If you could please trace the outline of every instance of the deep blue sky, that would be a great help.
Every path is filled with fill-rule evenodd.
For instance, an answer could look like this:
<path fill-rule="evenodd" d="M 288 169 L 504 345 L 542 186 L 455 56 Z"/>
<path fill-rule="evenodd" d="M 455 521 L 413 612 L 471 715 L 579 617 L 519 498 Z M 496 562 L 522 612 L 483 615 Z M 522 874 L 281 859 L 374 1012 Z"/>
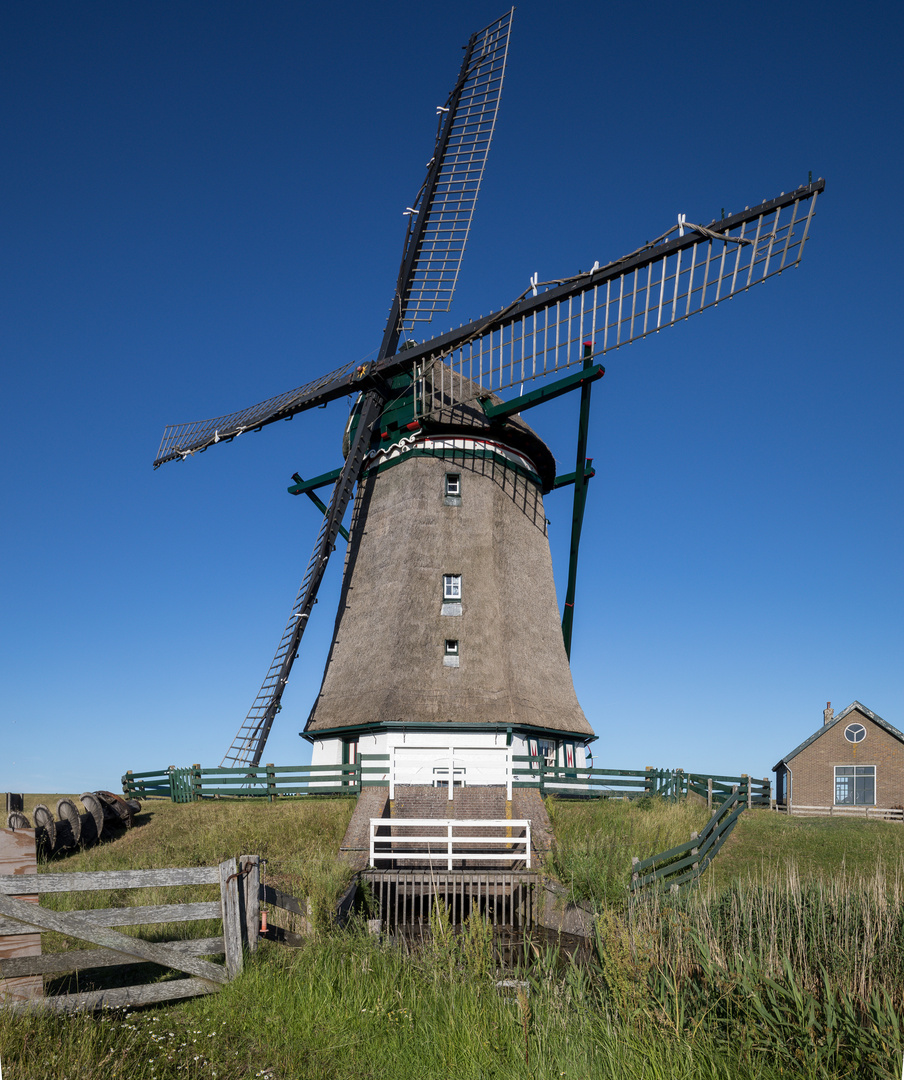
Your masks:
<path fill-rule="evenodd" d="M 451 88 L 466 38 L 505 10 L 501 2 L 318 5 L 281 2 L 78 3 L 7 0 L 0 12 L 3 423 L 2 646 L 0 653 L 0 790 L 51 791 L 116 788 L 122 771 L 196 762 L 217 765 L 265 675 L 318 530 L 313 506 L 284 492 L 295 469 L 308 476 L 340 464 L 342 402 L 154 472 L 151 466 L 164 424 L 224 414 L 293 387 L 378 347 L 400 258 L 404 217 L 432 150 L 436 108 Z M 899 336 L 902 16 L 899 4 L 544 4 L 529 0 L 517 8 L 498 126 L 452 313 L 434 321 L 436 333 L 513 299 L 537 270 L 542 281 L 611 260 L 686 218 L 704 222 L 822 175 L 827 181 L 801 267 L 679 326 L 606 357 L 607 376 L 595 391 L 590 450 L 596 465 L 584 535 L 572 666 L 579 698 L 598 735 L 596 763 L 767 774 L 777 759 L 817 728 L 826 699 L 841 708 L 855 698 L 904 729 L 902 589 L 902 350 Z M 308 750 L 298 736 L 320 683 L 339 578 L 335 560 L 265 757 L 296 764 Z M 566 471 L 573 468 L 576 400 L 530 415 Z M 561 593 L 566 569 L 570 495 L 546 500 Z M 371 663 L 399 663 L 374 647 Z"/>

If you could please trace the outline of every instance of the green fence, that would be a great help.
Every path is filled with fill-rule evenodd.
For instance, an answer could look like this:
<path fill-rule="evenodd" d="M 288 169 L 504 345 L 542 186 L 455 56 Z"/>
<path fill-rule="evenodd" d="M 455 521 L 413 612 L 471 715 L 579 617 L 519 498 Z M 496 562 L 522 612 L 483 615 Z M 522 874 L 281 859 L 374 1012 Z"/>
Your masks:
<path fill-rule="evenodd" d="M 328 794 L 359 794 L 364 787 L 385 786 L 390 759 L 389 754 L 363 755 L 357 763 L 344 765 L 246 766 L 231 768 L 174 767 L 150 772 L 128 772 L 121 778 L 125 797 L 164 797 L 176 802 L 189 802 L 216 795 L 272 798 L 283 795 Z M 770 806 L 771 786 L 768 780 L 753 780 L 746 776 L 710 776 L 669 769 L 648 768 L 641 770 L 566 767 L 546 764 L 545 759 L 523 755 L 512 755 L 513 788 L 532 789 L 562 798 L 620 798 L 659 797 L 673 801 L 693 794 L 705 799 L 710 807 L 719 807 L 737 793 L 747 806 Z"/>
<path fill-rule="evenodd" d="M 543 759 L 521 755 L 513 755 L 514 788 L 538 788 L 542 794 L 571 798 L 633 798 L 658 796 L 665 799 L 676 800 L 693 794 L 705 799 L 710 807 L 720 806 L 735 793 L 740 793 L 748 806 L 771 806 L 771 782 L 767 779 L 755 780 L 744 774 L 736 776 L 708 776 L 704 774 L 687 773 L 680 769 L 647 768 L 643 770 L 628 770 L 566 767 L 547 764 Z"/>
<path fill-rule="evenodd" d="M 186 768 L 171 767 L 154 772 L 136 773 L 129 771 L 121 778 L 125 797 L 146 798 L 156 796 L 168 797 L 174 802 L 191 802 L 207 797 L 222 796 L 267 798 L 270 802 L 276 796 L 319 794 L 358 794 L 361 789 L 361 768 L 360 764 L 327 766 L 276 766 L 268 764 L 263 766 L 243 766 L 235 768 L 203 768 L 197 764 Z"/>
<path fill-rule="evenodd" d="M 719 807 L 701 832 L 692 836 L 688 842 L 643 860 L 632 860 L 632 889 L 636 892 L 652 886 L 657 887 L 678 888 L 697 879 L 709 865 L 735 826 L 740 815 L 748 806 L 747 793 L 738 791 L 730 795 Z"/>

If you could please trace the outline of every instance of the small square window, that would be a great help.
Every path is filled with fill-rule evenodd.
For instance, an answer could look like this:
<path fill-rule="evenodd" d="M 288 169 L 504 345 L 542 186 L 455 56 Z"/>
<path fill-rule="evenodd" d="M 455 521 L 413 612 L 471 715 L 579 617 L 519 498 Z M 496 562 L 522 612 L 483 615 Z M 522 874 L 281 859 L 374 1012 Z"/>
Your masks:
<path fill-rule="evenodd" d="M 443 599 L 447 601 L 456 601 L 461 600 L 462 595 L 461 586 L 461 574 L 445 574 L 443 577 Z"/>
<path fill-rule="evenodd" d="M 458 473 L 446 473 L 445 480 L 445 495 L 451 497 L 457 497 L 461 495 L 461 475 Z"/>
<path fill-rule="evenodd" d="M 445 655 L 450 656 L 459 656 L 459 641 L 457 640 L 445 639 Z"/>

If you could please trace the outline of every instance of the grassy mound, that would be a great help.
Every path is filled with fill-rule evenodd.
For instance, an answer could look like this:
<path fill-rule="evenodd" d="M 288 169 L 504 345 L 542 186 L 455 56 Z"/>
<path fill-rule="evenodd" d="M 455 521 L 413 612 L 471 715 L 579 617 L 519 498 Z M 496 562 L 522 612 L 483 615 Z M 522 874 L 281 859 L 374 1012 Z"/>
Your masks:
<path fill-rule="evenodd" d="M 433 944 L 414 955 L 359 928 L 323 933 L 299 950 L 265 942 L 240 977 L 216 995 L 127 1014 L 92 1016 L 0 1015 L 0 1055 L 5 1080 L 164 1080 L 186 1077 L 218 1080 L 386 1077 L 416 1080 L 546 1078 L 777 1080 L 783 1078 L 895 1080 L 901 1075 L 904 927 L 904 830 L 899 824 L 790 819 L 763 810 L 745 814 L 729 842 L 696 889 L 627 900 L 630 863 L 686 840 L 706 822 L 705 807 L 650 802 L 549 803 L 557 838 L 552 867 L 577 895 L 595 902 L 594 959 L 564 967 L 554 954 L 532 951 L 514 986 L 500 987 L 484 925 L 476 922 L 454 936 L 439 922 Z M 44 871 L 213 864 L 233 855 L 260 852 L 286 890 L 330 902 L 348 874 L 335 858 L 354 800 L 285 799 L 272 805 L 263 802 L 147 803 L 135 828 L 107 844 L 45 864 Z M 150 902 L 134 891 L 99 903 Z"/>

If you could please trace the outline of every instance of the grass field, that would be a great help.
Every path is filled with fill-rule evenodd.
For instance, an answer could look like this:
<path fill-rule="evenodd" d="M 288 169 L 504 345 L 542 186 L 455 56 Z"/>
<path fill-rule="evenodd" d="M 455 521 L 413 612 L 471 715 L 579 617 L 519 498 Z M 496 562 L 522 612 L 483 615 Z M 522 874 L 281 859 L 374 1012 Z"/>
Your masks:
<path fill-rule="evenodd" d="M 50 871 L 208 865 L 248 852 L 267 858 L 269 879 L 295 895 L 311 896 L 320 913 L 318 937 L 300 950 L 266 943 L 241 976 L 217 995 L 125 1015 L 56 1017 L 0 1015 L 0 1055 L 4 1080 L 144 1080 L 174 1077 L 215 1077 L 219 1080 L 376 1077 L 425 1078 L 668 1078 L 898 1080 L 901 1074 L 904 944 L 904 827 L 895 823 L 790 819 L 761 810 L 747 813 L 698 887 L 677 897 L 666 893 L 629 905 L 625 891 L 632 855 L 642 858 L 689 838 L 706 820 L 705 809 L 692 805 L 551 802 L 557 842 L 551 869 L 578 895 L 595 905 L 595 957 L 589 964 L 561 967 L 552 954 L 534 956 L 521 988 L 499 989 L 485 928 L 476 921 L 457 937 L 439 930 L 432 946 L 412 956 L 355 928 L 329 931 L 325 914 L 349 876 L 335 856 L 354 804 L 350 799 L 285 799 L 271 805 L 265 802 L 145 803 L 135 828 L 111 842 L 46 864 Z M 53 807 L 57 797 L 28 796 L 26 812 L 39 800 Z M 133 892 L 115 902 L 150 902 Z M 45 934 L 45 949 L 66 943 Z"/>

